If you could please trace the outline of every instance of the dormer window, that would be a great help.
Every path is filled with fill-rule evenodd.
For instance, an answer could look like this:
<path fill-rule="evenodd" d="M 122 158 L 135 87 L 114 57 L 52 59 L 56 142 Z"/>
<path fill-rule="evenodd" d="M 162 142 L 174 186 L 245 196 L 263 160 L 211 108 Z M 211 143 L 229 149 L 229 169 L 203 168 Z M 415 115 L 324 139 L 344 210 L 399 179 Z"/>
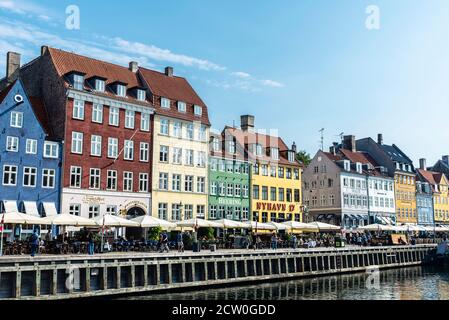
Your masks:
<path fill-rule="evenodd" d="M 79 90 L 83 90 L 84 88 L 84 76 L 82 75 L 77 74 L 73 74 L 73 85 L 74 89 Z"/>
<path fill-rule="evenodd" d="M 396 169 L 399 170 L 400 170 L 400 163 L 396 162 Z"/>
<path fill-rule="evenodd" d="M 235 141 L 228 141 L 228 152 L 232 154 L 235 154 L 236 150 L 236 145 Z"/>
<path fill-rule="evenodd" d="M 168 108 L 166 109 L 170 108 L 170 100 L 166 98 L 162 97 L 161 100 L 161 107 L 164 108 Z"/>
<path fill-rule="evenodd" d="M 95 82 L 95 91 L 102 92 L 106 91 L 105 90 L 105 81 L 101 79 L 96 79 Z"/>
<path fill-rule="evenodd" d="M 271 148 L 271 157 L 276 160 L 280 159 L 279 158 L 279 149 L 277 148 Z"/>
<path fill-rule="evenodd" d="M 257 156 L 263 155 L 262 154 L 262 145 L 258 144 L 255 144 L 255 152 Z"/>
<path fill-rule="evenodd" d="M 344 170 L 349 172 L 350 170 L 350 161 L 348 160 L 344 160 Z"/>
<path fill-rule="evenodd" d="M 180 112 L 186 112 L 186 103 L 181 101 L 178 101 L 177 105 L 179 113 Z"/>
<path fill-rule="evenodd" d="M 358 162 L 356 164 L 356 170 L 358 173 L 362 173 L 362 164 Z"/>
<path fill-rule="evenodd" d="M 213 146 L 213 150 L 216 151 L 220 151 L 220 140 L 218 138 L 214 137 L 213 140 L 212 144 Z"/>
<path fill-rule="evenodd" d="M 137 99 L 140 101 L 145 101 L 146 99 L 146 93 L 145 91 L 141 89 L 137 89 Z"/>
<path fill-rule="evenodd" d="M 289 151 L 288 154 L 288 161 L 293 163 L 295 160 L 295 152 L 293 151 Z"/>
<path fill-rule="evenodd" d="M 116 92 L 117 96 L 124 97 L 126 97 L 126 86 L 121 84 L 117 84 L 116 88 Z"/>
<path fill-rule="evenodd" d="M 194 108 L 194 114 L 197 116 L 202 116 L 202 107 L 197 105 L 195 105 Z"/>

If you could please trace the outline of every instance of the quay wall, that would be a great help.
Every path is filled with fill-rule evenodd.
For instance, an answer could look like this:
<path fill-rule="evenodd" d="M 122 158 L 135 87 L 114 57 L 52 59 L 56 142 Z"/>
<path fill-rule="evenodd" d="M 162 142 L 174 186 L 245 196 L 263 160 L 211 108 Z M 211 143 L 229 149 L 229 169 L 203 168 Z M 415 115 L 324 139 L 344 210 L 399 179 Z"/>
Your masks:
<path fill-rule="evenodd" d="M 180 254 L 176 252 L 163 254 L 149 253 L 115 253 L 91 256 L 79 255 L 74 256 L 0 257 L 0 299 L 25 300 L 43 300 L 81 298 L 110 295 L 127 294 L 225 284 L 257 282 L 280 279 L 323 276 L 341 273 L 363 272 L 370 268 L 395 268 L 419 265 L 430 259 L 435 249 L 435 245 L 418 245 L 412 246 L 347 248 L 329 249 L 283 249 L 274 251 L 266 250 L 226 250 L 215 252 L 184 253 Z"/>

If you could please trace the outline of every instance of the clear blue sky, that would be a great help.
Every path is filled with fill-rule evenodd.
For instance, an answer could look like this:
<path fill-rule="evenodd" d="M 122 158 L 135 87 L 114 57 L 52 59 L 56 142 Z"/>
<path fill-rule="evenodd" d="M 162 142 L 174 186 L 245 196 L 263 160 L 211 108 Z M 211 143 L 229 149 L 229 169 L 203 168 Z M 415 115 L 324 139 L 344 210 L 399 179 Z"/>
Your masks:
<path fill-rule="evenodd" d="M 205 1 L 201 0 L 108 2 L 75 0 L 65 1 L 0 0 L 0 71 L 4 76 L 5 55 L 8 50 L 21 51 L 26 62 L 38 54 L 40 45 L 46 44 L 126 65 L 130 59 L 137 59 L 142 65 L 161 70 L 167 65 L 173 65 L 176 74 L 187 77 L 209 107 L 213 127 L 219 129 L 226 124 L 238 123 L 240 114 L 249 113 L 256 115 L 256 126 L 277 129 L 288 145 L 293 141 L 313 155 L 319 147 L 319 129 L 325 128 L 325 147 L 338 139 L 338 133 L 353 134 L 360 138 L 383 132 L 385 143 L 395 143 L 417 163 L 418 158 L 427 157 L 429 165 L 449 151 L 449 35 L 449 1 L 391 0 L 343 0 L 339 1 L 311 0 L 272 1 L 254 0 Z M 81 19 L 80 30 L 65 29 L 66 7 L 71 4 L 79 6 Z M 366 7 L 373 4 L 380 8 L 380 30 L 369 30 L 365 27 Z"/>

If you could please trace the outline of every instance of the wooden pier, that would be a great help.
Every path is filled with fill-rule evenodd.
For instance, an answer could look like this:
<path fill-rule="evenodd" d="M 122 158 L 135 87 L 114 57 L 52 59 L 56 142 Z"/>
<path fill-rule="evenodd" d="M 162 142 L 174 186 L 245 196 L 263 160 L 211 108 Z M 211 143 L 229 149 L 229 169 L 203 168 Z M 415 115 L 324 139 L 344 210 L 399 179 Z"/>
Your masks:
<path fill-rule="evenodd" d="M 113 253 L 90 256 L 83 255 L 69 256 L 38 256 L 33 258 L 26 256 L 12 256 L 0 257 L 0 299 L 25 299 L 29 300 L 62 299 L 146 292 L 224 284 L 246 283 L 270 280 L 331 275 L 340 273 L 363 272 L 370 268 L 396 268 L 422 264 L 431 256 L 435 249 L 436 245 L 418 245 L 412 246 L 315 249 L 245 250 L 226 250 L 214 252 L 205 251 L 197 253 L 187 252 L 183 253 L 173 252 L 163 254 L 151 253 Z"/>

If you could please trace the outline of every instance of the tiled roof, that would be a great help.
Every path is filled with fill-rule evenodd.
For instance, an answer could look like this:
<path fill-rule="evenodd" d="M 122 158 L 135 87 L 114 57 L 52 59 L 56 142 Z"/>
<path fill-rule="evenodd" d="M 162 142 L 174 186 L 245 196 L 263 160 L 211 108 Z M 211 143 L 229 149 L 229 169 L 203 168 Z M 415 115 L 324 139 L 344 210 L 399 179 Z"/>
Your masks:
<path fill-rule="evenodd" d="M 48 114 L 46 110 L 45 106 L 41 97 L 29 97 L 30 103 L 37 118 L 44 130 L 48 135 L 49 137 L 53 137 L 53 132 L 50 125 Z"/>
<path fill-rule="evenodd" d="M 392 161 L 409 164 L 412 165 L 412 161 L 395 145 L 390 146 L 388 145 L 380 145 L 380 146 L 385 153 L 389 156 Z"/>
<path fill-rule="evenodd" d="M 279 160 L 274 160 L 264 152 L 262 156 L 257 156 L 251 153 L 245 148 L 246 153 L 248 158 L 252 160 L 257 159 L 263 162 L 278 162 L 278 164 L 300 166 L 299 162 L 295 160 L 292 164 L 288 159 L 283 156 L 282 153 L 290 149 L 287 146 L 280 137 L 272 136 L 250 131 L 243 131 L 242 129 L 225 126 L 225 134 L 231 135 L 235 137 L 238 144 L 244 146 L 250 143 L 259 143 L 262 147 L 263 151 L 267 151 L 267 148 L 272 147 L 279 148 Z"/>
<path fill-rule="evenodd" d="M 168 76 L 164 73 L 159 72 L 140 67 L 139 72 L 143 80 L 148 86 L 152 94 L 156 96 L 157 98 L 162 97 L 169 99 L 174 102 L 169 109 L 160 107 L 160 100 L 154 101 L 155 113 L 163 115 L 173 117 L 189 121 L 199 121 L 204 124 L 210 125 L 207 107 L 186 79 L 182 77 L 174 76 Z M 181 101 L 187 103 L 187 108 L 186 112 L 181 112 L 177 110 L 176 105 L 177 101 Z M 196 116 L 194 113 L 194 105 L 202 106 L 202 112 L 201 116 Z"/>
<path fill-rule="evenodd" d="M 426 181 L 432 186 L 433 191 L 435 191 L 435 185 L 437 185 L 441 183 L 444 176 L 444 174 L 437 172 L 420 169 L 417 169 L 418 172 L 424 179 Z"/>
<path fill-rule="evenodd" d="M 126 83 L 128 89 L 135 87 L 143 87 L 138 75 L 130 70 L 126 67 L 84 56 L 54 48 L 48 48 L 48 51 L 58 74 L 62 78 L 69 73 L 75 71 L 85 74 L 85 80 L 96 76 L 105 79 L 106 86 L 116 82 Z M 96 94 L 119 100 L 128 101 L 139 104 L 150 105 L 150 103 L 137 100 L 133 97 L 129 96 L 127 98 L 119 97 L 112 92 L 107 87 L 104 93 L 95 92 Z M 65 78 L 65 80 L 67 87 L 69 84 Z M 87 90 L 92 88 L 85 87 Z"/>
<path fill-rule="evenodd" d="M 1 92 L 0 93 L 0 102 L 1 104 L 11 90 L 14 85 L 17 81 L 16 79 L 14 82 L 9 85 Z"/>

